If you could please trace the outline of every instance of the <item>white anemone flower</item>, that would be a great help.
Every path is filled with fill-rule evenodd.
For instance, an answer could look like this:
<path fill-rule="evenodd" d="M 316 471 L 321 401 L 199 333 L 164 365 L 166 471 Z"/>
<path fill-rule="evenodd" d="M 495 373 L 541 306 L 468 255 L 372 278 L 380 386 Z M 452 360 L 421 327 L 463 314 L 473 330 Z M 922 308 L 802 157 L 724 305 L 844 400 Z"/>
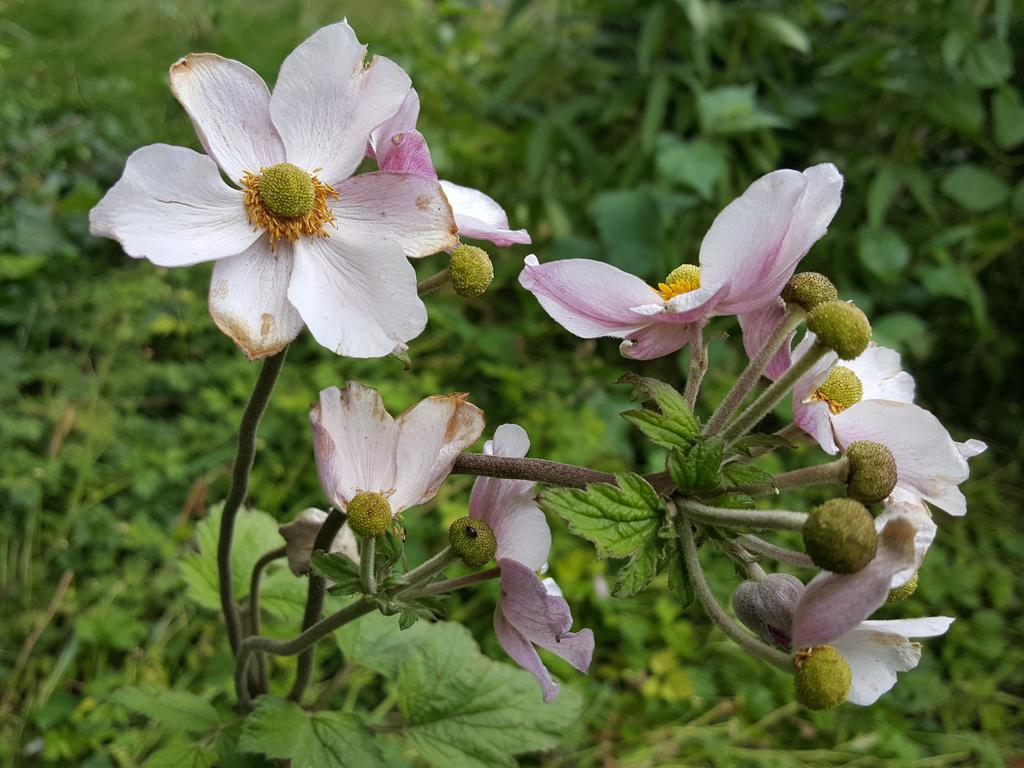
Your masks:
<path fill-rule="evenodd" d="M 256 72 L 239 62 L 211 54 L 190 54 L 170 67 L 170 88 L 191 118 L 206 155 L 181 147 L 157 144 L 141 148 L 129 156 L 124 173 L 89 215 L 92 233 L 117 240 L 128 255 L 170 268 L 215 261 L 208 305 L 215 323 L 254 360 L 277 353 L 307 325 L 318 342 L 340 355 L 376 358 L 402 349 L 425 328 L 427 313 L 417 294 L 415 273 L 408 260 L 450 248 L 457 242 L 453 213 L 438 182 L 413 173 L 383 172 L 351 176 L 362 159 L 372 130 L 400 110 L 411 80 L 397 64 L 379 56 L 365 64 L 365 48 L 345 21 L 318 30 L 285 59 L 272 94 Z"/>

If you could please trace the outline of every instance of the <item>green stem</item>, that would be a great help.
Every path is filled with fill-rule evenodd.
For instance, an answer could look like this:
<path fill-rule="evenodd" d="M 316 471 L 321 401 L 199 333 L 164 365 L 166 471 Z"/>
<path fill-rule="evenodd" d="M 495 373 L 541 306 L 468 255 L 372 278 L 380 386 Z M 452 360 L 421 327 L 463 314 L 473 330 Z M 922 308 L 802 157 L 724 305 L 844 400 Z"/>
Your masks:
<path fill-rule="evenodd" d="M 456 561 L 459 557 L 449 545 L 443 550 L 411 571 L 407 572 L 404 576 L 407 586 L 400 589 L 395 593 L 395 597 L 405 597 L 418 590 L 417 588 Z"/>
<path fill-rule="evenodd" d="M 370 535 L 362 539 L 362 544 L 360 552 L 360 575 L 364 594 L 369 595 L 375 595 L 377 592 L 377 587 L 375 571 L 375 547 L 376 539 Z"/>
<path fill-rule="evenodd" d="M 281 351 L 265 360 L 241 420 L 231 487 L 223 508 L 220 525 L 217 557 L 220 600 L 232 653 L 236 653 L 240 644 L 242 635 L 241 623 L 233 593 L 231 563 L 231 551 L 236 517 L 247 496 L 249 478 L 254 461 L 256 434 L 260 420 L 268 404 L 287 353 L 287 346 Z"/>
<path fill-rule="evenodd" d="M 419 296 L 424 296 L 442 287 L 450 282 L 451 274 L 451 269 L 447 267 L 439 272 L 417 283 L 417 291 Z"/>
<path fill-rule="evenodd" d="M 282 546 L 266 553 L 257 560 L 253 567 L 250 583 L 249 600 L 250 624 L 250 635 L 259 635 L 261 630 L 261 620 L 259 598 L 260 584 L 263 572 L 269 564 L 278 559 L 286 556 L 286 547 Z M 257 659 L 259 688 L 260 692 L 266 692 L 268 688 L 268 676 L 265 658 L 261 654 Z"/>
<path fill-rule="evenodd" d="M 727 443 L 731 443 L 744 435 L 767 415 L 792 387 L 798 379 L 823 357 L 831 351 L 829 347 L 817 339 L 806 354 L 792 364 L 788 370 L 774 382 L 721 433 Z"/>
<path fill-rule="evenodd" d="M 703 338 L 703 327 L 699 325 L 693 330 L 693 337 L 690 341 L 690 356 L 687 377 L 684 392 L 684 398 L 692 412 L 696 403 L 703 378 L 708 368 L 708 361 L 707 350 L 710 338 L 706 343 Z"/>
<path fill-rule="evenodd" d="M 752 495 L 774 494 L 784 490 L 821 485 L 840 484 L 846 484 L 849 473 L 849 460 L 845 455 L 825 464 L 802 468 L 779 474 L 772 478 L 771 482 L 737 485 L 729 490 Z"/>
<path fill-rule="evenodd" d="M 689 517 L 707 524 L 731 528 L 747 528 L 777 530 L 800 530 L 807 518 L 806 514 L 792 511 L 747 509 L 732 509 L 711 507 L 689 499 L 677 499 L 676 504 Z"/>
<path fill-rule="evenodd" d="M 749 551 L 765 556 L 777 561 L 810 568 L 815 567 L 811 558 L 804 553 L 779 546 L 751 534 L 742 534 L 735 539 L 742 546 Z"/>
<path fill-rule="evenodd" d="M 807 311 L 797 304 L 789 304 L 778 326 L 759 351 L 749 363 L 703 429 L 703 435 L 713 436 L 723 428 L 729 419 L 746 398 L 776 354 L 792 333 L 807 316 Z"/>
<path fill-rule="evenodd" d="M 463 587 L 500 577 L 500 567 L 496 567 L 490 569 L 447 580 L 436 582 L 408 595 L 408 597 L 413 598 L 428 596 L 449 592 Z"/>

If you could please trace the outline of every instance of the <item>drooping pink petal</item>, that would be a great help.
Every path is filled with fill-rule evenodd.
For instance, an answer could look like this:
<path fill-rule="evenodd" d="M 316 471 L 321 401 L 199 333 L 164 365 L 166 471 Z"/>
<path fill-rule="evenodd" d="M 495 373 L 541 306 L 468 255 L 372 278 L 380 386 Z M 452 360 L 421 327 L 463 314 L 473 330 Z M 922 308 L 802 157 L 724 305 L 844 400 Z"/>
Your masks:
<path fill-rule="evenodd" d="M 387 142 L 387 151 L 378 151 L 378 167 L 383 171 L 414 174 L 433 181 L 437 181 L 437 175 L 434 169 L 429 149 L 425 137 L 415 129 L 391 135 Z"/>
<path fill-rule="evenodd" d="M 238 183 L 247 171 L 256 174 L 262 169 L 285 161 L 285 148 L 270 117 L 270 93 L 261 77 L 249 67 L 239 62 L 208 53 L 188 54 L 170 68 L 170 88 L 189 115 L 202 145 L 230 179 Z"/>
<path fill-rule="evenodd" d="M 660 299 L 653 289 L 642 280 L 608 264 L 586 259 L 570 259 L 540 264 L 534 254 L 526 257 L 519 281 L 524 288 L 534 294 L 548 314 L 571 333 L 583 338 L 610 336 L 622 338 L 649 324 L 649 320 L 635 313 L 632 308 Z"/>
<path fill-rule="evenodd" d="M 918 572 L 929 549 L 937 533 L 937 527 L 927 507 L 913 495 L 896 488 L 885 503 L 885 509 L 875 520 L 876 530 L 880 533 L 889 522 L 897 517 L 903 517 L 910 521 L 915 530 L 914 541 L 914 560 L 905 567 L 894 572 L 889 585 L 891 590 L 904 585 Z"/>
<path fill-rule="evenodd" d="M 382 357 L 400 348 L 423 331 L 427 320 L 426 309 L 417 294 L 415 271 L 398 245 L 387 240 L 336 234 L 326 238 L 301 239 L 294 244 L 295 260 L 288 298 L 319 343 L 338 354 L 350 357 Z"/>
<path fill-rule="evenodd" d="M 130 257 L 148 259 L 159 266 L 182 267 L 235 255 L 247 250 L 262 234 L 248 225 L 241 192 L 226 186 L 213 160 L 190 149 L 155 143 L 137 150 L 128 158 L 122 177 L 90 212 L 90 231 L 94 235 L 117 240 Z"/>
<path fill-rule="evenodd" d="M 350 381 L 343 390 L 333 386 L 321 391 L 319 402 L 313 406 L 310 416 L 314 434 L 314 450 L 318 475 L 325 497 L 341 509 L 360 491 L 382 493 L 392 491 L 396 481 L 396 454 L 399 436 L 399 426 L 385 408 L 379 392 Z"/>
<path fill-rule="evenodd" d="M 691 342 L 695 325 L 689 325 L 660 322 L 654 322 L 631 333 L 621 343 L 619 349 L 624 357 L 640 360 L 650 360 L 678 351 Z"/>
<path fill-rule="evenodd" d="M 498 246 L 506 246 L 514 244 L 528 244 L 532 242 L 529 234 L 526 229 L 510 230 L 506 212 L 496 201 L 481 191 L 442 180 L 440 183 L 453 209 L 460 236 L 475 239 L 487 240 Z"/>
<path fill-rule="evenodd" d="M 335 188 L 340 197 L 329 204 L 337 219 L 335 225 L 343 237 L 379 238 L 391 241 L 399 245 L 407 257 L 419 258 L 453 247 L 457 242 L 456 227 L 451 209 L 438 184 L 430 179 L 407 173 L 377 172 L 357 175 L 342 182 Z"/>
<path fill-rule="evenodd" d="M 915 528 L 910 519 L 900 516 L 889 521 L 880 534 L 876 556 L 863 570 L 852 574 L 821 573 L 810 582 L 795 612 L 793 622 L 793 648 L 803 648 L 827 643 L 841 636 L 872 614 L 887 598 L 894 575 L 914 564 L 916 555 L 914 546 Z"/>
<path fill-rule="evenodd" d="M 466 400 L 466 394 L 427 397 L 400 416 L 397 421 L 399 430 L 397 449 L 397 473 L 394 493 L 390 500 L 394 514 L 413 505 L 421 504 L 433 497 L 441 484 L 451 472 L 455 460 L 459 454 L 477 440 L 484 427 L 483 412 Z"/>
<path fill-rule="evenodd" d="M 915 384 L 912 376 L 901 369 L 900 354 L 894 350 L 876 345 L 872 342 L 862 354 L 852 361 L 845 361 L 840 364 L 853 371 L 861 382 L 863 391 L 861 400 L 887 400 L 908 403 L 914 402 Z"/>
<path fill-rule="evenodd" d="M 760 307 L 738 316 L 745 352 L 751 360 L 757 355 L 780 325 L 785 313 L 785 303 L 780 297 Z M 779 349 L 765 369 L 763 375 L 773 381 L 783 374 L 792 364 L 791 344 L 795 334 L 795 330 Z"/>
<path fill-rule="evenodd" d="M 957 486 L 967 478 L 969 473 L 966 460 L 962 457 L 951 437 L 935 416 L 924 409 L 912 404 L 883 400 L 871 400 L 858 403 L 831 418 L 839 444 L 845 449 L 850 443 L 860 440 L 870 440 L 886 446 L 893 453 L 897 466 L 897 487 L 909 491 L 954 515 L 966 514 L 966 501 Z"/>
<path fill-rule="evenodd" d="M 352 28 L 344 21 L 320 29 L 295 49 L 283 62 L 270 102 L 271 116 L 286 149 L 287 161 L 310 172 L 319 167 L 318 177 L 332 187 L 351 175 L 363 157 L 372 130 L 398 111 L 410 87 L 410 79 L 398 64 L 376 55 L 367 67 L 364 63 L 366 47 L 359 43 Z"/>
<path fill-rule="evenodd" d="M 400 170 L 389 166 L 392 161 L 390 155 L 395 146 L 391 139 L 397 135 L 416 131 L 416 126 L 420 109 L 420 102 L 416 89 L 410 88 L 397 112 L 379 125 L 375 127 L 371 133 L 367 150 L 367 156 L 375 159 L 382 170 Z M 426 174 L 435 179 L 436 175 L 431 164 L 429 170 Z M 426 156 L 429 163 L 429 151 Z"/>
<path fill-rule="evenodd" d="M 541 687 L 544 702 L 549 703 L 556 697 L 560 690 L 559 684 L 553 679 L 541 660 L 532 643 L 510 624 L 502 612 L 500 602 L 496 607 L 493 624 L 496 635 L 503 649 L 513 661 L 536 678 Z"/>
<path fill-rule="evenodd" d="M 273 252 L 270 247 L 268 238 L 264 235 L 243 253 L 217 261 L 214 267 L 209 294 L 209 311 L 217 326 L 237 344 L 251 360 L 263 358 L 277 353 L 293 340 L 304 327 L 302 318 L 286 298 L 292 272 L 292 249 L 289 243 L 280 243 Z"/>

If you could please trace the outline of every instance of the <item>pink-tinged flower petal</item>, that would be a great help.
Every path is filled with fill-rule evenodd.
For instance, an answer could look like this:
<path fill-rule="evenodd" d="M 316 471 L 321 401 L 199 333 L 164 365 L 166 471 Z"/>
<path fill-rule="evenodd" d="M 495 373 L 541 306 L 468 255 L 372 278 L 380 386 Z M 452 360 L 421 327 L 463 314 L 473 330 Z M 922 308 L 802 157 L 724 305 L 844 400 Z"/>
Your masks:
<path fill-rule="evenodd" d="M 955 442 L 958 451 L 964 459 L 970 459 L 986 451 L 988 446 L 985 442 L 977 439 L 970 439 L 965 442 Z"/>
<path fill-rule="evenodd" d="M 240 62 L 207 53 L 187 55 L 170 68 L 170 84 L 172 92 L 190 116 L 197 134 L 207 153 L 214 158 L 228 177 L 238 183 L 246 172 L 259 173 L 260 169 L 285 161 L 285 148 L 270 117 L 270 93 L 261 77 L 254 71 Z"/>
<path fill-rule="evenodd" d="M 540 674 L 520 660 L 521 648 L 516 648 L 517 655 L 508 649 L 502 636 L 510 634 L 503 628 L 499 631 L 497 616 L 498 612 L 516 633 L 529 642 L 556 653 L 580 671 L 586 672 L 589 668 L 594 648 L 594 638 L 591 630 L 585 629 L 575 633 L 571 632 L 572 619 L 568 604 L 560 595 L 551 593 L 529 567 L 510 559 L 500 559 L 499 563 L 501 570 L 501 594 L 495 623 L 499 638 L 509 655 L 537 677 L 545 691 L 545 700 L 550 700 L 545 680 L 551 681 L 545 670 Z"/>
<path fill-rule="evenodd" d="M 793 648 L 803 648 L 828 643 L 844 634 L 869 616 L 884 603 L 888 595 L 893 575 L 913 565 L 915 561 L 915 527 L 909 519 L 899 516 L 888 522 L 879 537 L 878 550 L 874 559 L 862 570 L 853 574 L 838 574 L 822 572 L 811 581 L 795 611 L 793 623 Z"/>
<path fill-rule="evenodd" d="M 320 29 L 295 49 L 283 63 L 270 102 L 271 116 L 286 149 L 287 161 L 309 171 L 319 167 L 318 178 L 332 186 L 349 177 L 362 159 L 372 130 L 398 111 L 410 87 L 410 79 L 398 65 L 388 59 L 375 56 L 367 67 L 364 63 L 366 47 L 359 43 L 352 28 L 344 21 Z"/>
<path fill-rule="evenodd" d="M 416 131 L 416 126 L 420 109 L 420 103 L 418 95 L 414 88 L 409 88 L 400 107 L 396 113 L 374 128 L 370 135 L 367 156 L 376 160 L 382 169 L 388 161 L 388 154 L 392 151 L 391 138 L 397 134 Z M 436 180 L 436 175 L 431 166 L 431 174 Z"/>
<path fill-rule="evenodd" d="M 852 703 L 864 706 L 872 704 L 883 694 L 892 688 L 897 681 L 897 673 L 911 670 L 918 665 L 921 655 L 920 644 L 911 642 L 907 638 L 942 635 L 948 628 L 954 619 L 945 617 L 927 617 L 929 618 L 895 621 L 866 621 L 834 642 L 834 646 L 850 665 L 852 673 L 852 685 L 847 699 Z"/>
<path fill-rule="evenodd" d="M 427 397 L 398 418 L 399 434 L 397 449 L 397 474 L 394 493 L 390 500 L 395 514 L 411 506 L 422 504 L 434 496 L 441 484 L 451 472 L 455 460 L 462 451 L 476 441 L 484 427 L 483 412 L 466 400 L 466 394 Z"/>
<path fill-rule="evenodd" d="M 695 326 L 670 323 L 659 323 L 655 322 L 629 334 L 620 344 L 620 352 L 624 357 L 640 360 L 648 360 L 660 357 L 678 351 L 692 341 Z"/>
<path fill-rule="evenodd" d="M 292 272 L 292 247 L 286 243 L 282 243 L 272 252 L 268 238 L 264 235 L 244 253 L 217 261 L 214 267 L 209 296 L 209 311 L 217 326 L 237 344 L 251 360 L 267 357 L 280 351 L 296 337 L 304 326 L 302 318 L 286 298 Z"/>
<path fill-rule="evenodd" d="M 440 183 L 452 207 L 460 235 L 464 237 L 489 241 L 498 246 L 506 246 L 514 244 L 528 244 L 532 242 L 529 234 L 525 229 L 511 230 L 505 211 L 495 200 L 478 190 L 456 184 L 443 180 Z"/>
<path fill-rule="evenodd" d="M 751 360 L 757 355 L 778 328 L 785 314 L 785 303 L 780 297 L 758 309 L 739 315 L 738 319 L 741 329 L 744 348 L 747 355 Z M 795 334 L 795 330 L 779 349 L 765 369 L 763 375 L 773 381 L 783 374 L 792 364 L 791 346 Z"/>
<path fill-rule="evenodd" d="M 966 502 L 957 485 L 967 479 L 969 472 L 966 460 L 962 457 L 951 437 L 935 416 L 924 409 L 912 404 L 882 400 L 861 401 L 831 418 L 839 444 L 844 448 L 858 440 L 869 440 L 883 444 L 890 449 L 897 463 L 897 487 L 907 490 L 954 515 L 966 514 Z"/>
<path fill-rule="evenodd" d="M 814 394 L 828 377 L 830 371 L 838 361 L 838 356 L 833 352 L 828 352 L 795 382 L 792 392 L 792 407 L 794 415 L 794 423 L 819 443 L 823 450 L 831 454 L 836 454 L 839 450 L 834 438 L 830 409 L 824 401 L 814 399 Z M 794 361 L 800 360 L 809 350 L 817 338 L 812 332 L 806 332 L 800 343 L 795 348 L 791 356 Z"/>
<path fill-rule="evenodd" d="M 862 354 L 852 361 L 844 361 L 840 363 L 854 372 L 861 382 L 863 389 L 862 400 L 886 400 L 909 403 L 914 401 L 915 385 L 913 377 L 901 369 L 900 355 L 894 350 L 876 345 L 872 342 Z"/>
<path fill-rule="evenodd" d="M 429 149 L 425 137 L 417 131 L 411 130 L 392 134 L 387 143 L 387 152 L 382 150 L 377 153 L 378 167 L 383 171 L 414 174 L 433 181 L 437 181 L 437 175 L 434 169 Z"/>
<path fill-rule="evenodd" d="M 318 342 L 339 355 L 364 358 L 386 356 L 420 334 L 427 323 L 426 309 L 416 292 L 415 271 L 397 244 L 381 239 L 359 238 L 346 234 L 343 240 L 339 234 L 327 238 L 301 239 L 294 244 L 295 262 L 288 297 Z"/>
<path fill-rule="evenodd" d="M 128 158 L 122 177 L 90 212 L 90 231 L 94 235 L 117 240 L 130 257 L 148 259 L 159 266 L 182 267 L 235 255 L 247 250 L 262 234 L 248 224 L 241 192 L 226 186 L 213 160 L 190 149 L 155 143 L 137 150 Z"/>
<path fill-rule="evenodd" d="M 499 603 L 495 610 L 493 624 L 496 636 L 503 649 L 513 661 L 536 678 L 541 687 L 544 702 L 549 703 L 556 697 L 560 690 L 559 684 L 555 682 L 541 660 L 533 645 L 517 630 L 511 625 L 503 614 Z"/>
<path fill-rule="evenodd" d="M 450 206 L 437 183 L 421 176 L 405 173 L 376 172 L 358 175 L 341 182 L 336 188 L 339 198 L 330 202 L 330 206 L 337 219 L 335 225 L 343 238 L 356 237 L 386 239 L 398 244 L 407 257 L 416 258 L 426 256 L 453 247 L 457 242 L 456 227 Z"/>
<path fill-rule="evenodd" d="M 319 402 L 313 406 L 310 416 L 314 434 L 314 449 L 318 476 L 326 498 L 335 506 L 343 509 L 359 491 L 383 493 L 394 489 L 396 480 L 396 454 L 399 436 L 399 426 L 385 408 L 379 392 L 350 381 L 343 391 L 334 386 L 321 391 Z"/>
<path fill-rule="evenodd" d="M 309 572 L 311 556 L 316 537 L 328 516 L 326 512 L 316 508 L 308 508 L 290 523 L 279 526 L 278 531 L 286 542 L 286 555 L 290 569 L 294 575 L 301 576 Z M 346 523 L 342 526 L 328 550 L 333 553 L 340 552 L 355 562 L 359 562 L 358 544 L 354 534 Z"/>
<path fill-rule="evenodd" d="M 571 333 L 583 338 L 610 336 L 622 338 L 649 324 L 648 320 L 638 315 L 632 308 L 659 299 L 655 291 L 642 280 L 608 264 L 586 259 L 570 259 L 540 264 L 535 255 L 528 255 L 518 281 L 524 288 L 534 294 L 548 314 Z"/>
<path fill-rule="evenodd" d="M 690 324 L 704 321 L 711 316 L 718 301 L 727 291 L 727 286 L 717 286 L 709 285 L 673 297 L 666 302 L 649 303 L 631 308 L 638 314 L 662 322 L 681 324 Z"/>
<path fill-rule="evenodd" d="M 876 530 L 880 533 L 889 522 L 897 517 L 905 517 L 915 527 L 914 544 L 914 560 L 905 567 L 893 573 L 889 587 L 893 589 L 904 585 L 916 574 L 921 567 L 926 554 L 935 538 L 938 529 L 928 509 L 922 502 L 912 495 L 898 489 L 885 501 L 885 509 L 875 520 Z"/>

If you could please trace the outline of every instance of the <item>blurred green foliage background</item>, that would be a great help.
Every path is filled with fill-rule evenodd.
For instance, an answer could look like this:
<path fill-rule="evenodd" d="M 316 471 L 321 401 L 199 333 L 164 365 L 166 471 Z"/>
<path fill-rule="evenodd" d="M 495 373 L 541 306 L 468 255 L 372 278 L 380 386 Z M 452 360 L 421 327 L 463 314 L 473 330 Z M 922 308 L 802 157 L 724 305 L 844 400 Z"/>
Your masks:
<path fill-rule="evenodd" d="M 547 658 L 588 701 L 583 718 L 555 752 L 533 759 L 536 764 L 599 766 L 704 765 L 1020 765 L 1024 728 L 1021 484 L 1024 180 L 1020 7 L 1009 0 L 803 0 L 768 2 L 693 0 L 392 0 L 336 2 L 277 0 L 0 0 L 0 764 L 127 766 L 140 764 L 161 737 L 109 700 L 112 690 L 141 681 L 190 689 L 227 705 L 230 689 L 225 640 L 215 614 L 187 601 L 177 563 L 190 549 L 195 525 L 226 492 L 237 421 L 257 372 L 206 315 L 209 266 L 170 271 L 127 258 L 114 243 L 89 237 L 86 216 L 136 147 L 157 141 L 199 147 L 187 118 L 166 88 L 166 68 L 186 52 L 209 50 L 247 62 L 272 83 L 282 58 L 316 28 L 346 15 L 371 51 L 395 59 L 410 73 L 424 103 L 421 121 L 441 177 L 486 190 L 534 235 L 535 246 L 496 252 L 497 282 L 483 298 L 467 303 L 443 293 L 429 297 L 429 330 L 411 347 L 412 371 L 393 360 L 359 361 L 334 358 L 305 335 L 294 345 L 261 433 L 250 502 L 283 521 L 320 500 L 305 413 L 319 389 L 354 377 L 380 389 L 394 412 L 435 391 L 468 391 L 493 426 L 514 419 L 534 437 L 533 455 L 607 469 L 657 468 L 661 459 L 618 418 L 628 393 L 613 381 L 637 365 L 619 357 L 614 341 L 585 342 L 563 333 L 515 283 L 523 256 L 599 258 L 655 280 L 682 261 L 695 261 L 700 239 L 715 213 L 753 179 L 770 169 L 833 161 L 847 177 L 842 210 L 803 266 L 825 272 L 873 318 L 876 340 L 899 348 L 918 382 L 919 401 L 936 412 L 957 438 L 982 437 L 992 449 L 973 463 L 967 519 L 944 519 L 914 600 L 886 614 L 958 616 L 949 636 L 928 642 L 923 663 L 875 707 L 811 715 L 792 704 L 788 680 L 733 648 L 694 608 L 683 613 L 662 584 L 623 602 L 598 596 L 593 584 L 615 569 L 556 522 L 552 565 L 581 625 L 594 627 L 599 646 L 589 678 Z M 423 557 L 439 544 L 445 523 L 464 512 L 469 478 L 453 478 L 432 505 L 409 519 L 411 553 Z M 711 344 L 711 368 L 699 408 L 706 415 L 743 363 L 734 324 L 718 322 L 734 339 Z M 452 617 L 467 622 L 487 652 L 501 658 L 489 626 L 494 594 L 485 589 L 453 600 Z M 686 360 L 666 358 L 638 369 L 680 384 Z M 386 693 L 371 676 L 352 703 L 374 708 Z M 810 449 L 767 461 L 770 470 L 821 459 Z M 725 563 L 710 566 L 725 598 L 737 579 Z M 419 266 L 424 277 L 444 265 L 439 257 Z"/>

